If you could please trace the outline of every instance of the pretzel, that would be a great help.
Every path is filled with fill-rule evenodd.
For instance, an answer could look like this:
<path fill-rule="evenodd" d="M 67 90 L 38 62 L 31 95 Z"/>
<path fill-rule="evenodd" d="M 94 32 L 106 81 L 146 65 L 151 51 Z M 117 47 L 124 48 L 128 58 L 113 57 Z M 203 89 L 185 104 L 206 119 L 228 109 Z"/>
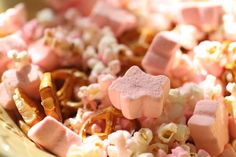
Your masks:
<path fill-rule="evenodd" d="M 94 133 L 97 135 L 101 138 L 103 139 L 107 138 L 107 137 L 112 131 L 114 127 L 114 121 L 115 117 L 123 117 L 122 113 L 118 110 L 111 106 L 106 108 L 105 108 L 90 116 L 83 124 L 80 130 L 80 133 L 79 133 L 83 140 L 84 139 L 86 138 L 86 134 L 89 127 L 95 122 L 99 120 L 105 120 L 106 123 L 105 128 L 103 133 Z"/>
<path fill-rule="evenodd" d="M 83 106 L 82 102 L 81 101 L 75 102 L 71 99 L 73 99 L 74 87 L 78 85 L 79 86 L 86 85 L 88 84 L 88 80 L 86 75 L 83 73 L 77 70 L 73 69 L 58 69 L 60 70 L 53 71 L 52 74 L 52 78 L 55 83 L 57 80 L 61 80 L 64 81 L 64 82 L 61 88 L 57 90 L 56 94 L 62 107 L 61 107 L 63 118 L 68 118 L 72 113 L 76 112 L 78 108 Z"/>
<path fill-rule="evenodd" d="M 74 69 L 60 69 L 53 72 L 52 73 L 52 78 L 54 81 L 59 80 L 64 80 L 64 84 L 63 85 L 57 92 L 57 96 L 58 96 L 60 101 L 67 101 L 71 99 L 73 94 L 73 90 L 76 85 L 83 86 L 81 85 L 86 85 L 88 84 L 88 80 L 86 75 L 82 72 L 78 71 Z"/>
<path fill-rule="evenodd" d="M 19 112 L 26 124 L 27 125 L 32 126 L 42 120 L 44 116 L 40 111 L 39 108 L 36 103 L 32 100 L 24 93 L 22 89 L 18 88 L 16 88 L 13 95 L 13 99 Z"/>
<path fill-rule="evenodd" d="M 41 104 L 43 107 L 46 115 L 49 115 L 53 117 L 59 121 L 62 121 L 62 118 L 60 104 L 57 96 L 56 93 L 55 85 L 53 84 L 52 75 L 51 73 L 47 72 L 43 74 L 42 80 L 40 84 L 40 92 L 41 102 L 42 100 Z"/>

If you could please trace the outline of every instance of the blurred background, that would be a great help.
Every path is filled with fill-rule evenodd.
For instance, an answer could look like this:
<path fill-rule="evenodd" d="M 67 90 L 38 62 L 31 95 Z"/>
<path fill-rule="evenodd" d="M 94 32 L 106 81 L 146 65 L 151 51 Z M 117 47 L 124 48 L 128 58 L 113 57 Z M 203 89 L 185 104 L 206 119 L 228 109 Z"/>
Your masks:
<path fill-rule="evenodd" d="M 34 17 L 36 12 L 43 8 L 45 5 L 46 7 L 46 0 L 0 0 L 0 12 L 2 12 L 6 10 L 8 8 L 12 7 L 21 2 L 25 3 L 28 13 L 28 17 L 30 18 Z"/>

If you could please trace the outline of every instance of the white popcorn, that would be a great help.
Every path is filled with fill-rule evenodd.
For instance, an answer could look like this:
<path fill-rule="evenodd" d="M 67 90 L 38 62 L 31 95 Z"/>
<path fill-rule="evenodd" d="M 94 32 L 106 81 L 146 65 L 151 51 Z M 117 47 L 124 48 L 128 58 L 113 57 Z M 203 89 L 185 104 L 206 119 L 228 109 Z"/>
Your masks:
<path fill-rule="evenodd" d="M 204 61 L 208 59 L 211 61 L 218 61 L 222 55 L 222 46 L 220 42 L 216 41 L 205 41 L 201 42 L 198 46 L 194 47 L 194 49 L 193 50 L 195 54 L 195 57 L 201 60 L 205 60 Z"/>
<path fill-rule="evenodd" d="M 148 146 L 151 141 L 153 137 L 152 132 L 150 129 L 146 128 L 141 128 L 137 133 L 136 131 L 132 137 L 131 137 L 130 133 L 126 131 L 120 130 L 110 134 L 108 137 L 109 142 L 110 144 L 108 147 L 108 155 L 111 157 L 130 157 L 131 155 L 135 157 L 141 155 L 149 157 L 151 154 L 152 153 L 147 153 L 148 149 Z"/>
<path fill-rule="evenodd" d="M 102 140 L 100 140 L 100 138 L 95 135 L 94 135 L 85 139 L 85 140 L 82 144 L 78 146 L 76 145 L 72 145 L 69 150 L 67 154 L 67 157 L 107 157 L 106 151 Z"/>
<path fill-rule="evenodd" d="M 214 99 L 220 97 L 222 92 L 222 88 L 221 85 L 217 84 L 216 83 L 216 77 L 212 75 L 207 75 L 206 79 L 198 85 L 203 89 L 204 93 L 204 98 L 210 99 Z"/>
<path fill-rule="evenodd" d="M 94 65 L 100 64 L 100 61 L 96 58 L 90 58 L 87 62 L 88 67 L 90 68 L 94 68 L 96 66 Z"/>
<path fill-rule="evenodd" d="M 95 47 L 91 46 L 90 46 L 86 47 L 86 48 L 83 54 L 83 58 L 86 59 L 97 57 L 96 51 Z"/>
<path fill-rule="evenodd" d="M 167 124 L 162 124 L 157 131 L 158 136 L 161 141 L 165 143 L 168 143 L 172 141 L 174 136 L 177 132 L 178 127 L 177 126 L 175 123 L 169 123 Z"/>
<path fill-rule="evenodd" d="M 26 65 L 30 64 L 30 60 L 27 52 L 25 51 L 18 52 L 14 50 L 12 50 L 7 53 L 8 57 L 12 59 L 15 64 L 16 69 L 17 68 L 21 68 L 25 66 Z"/>
<path fill-rule="evenodd" d="M 112 75 L 115 75 L 119 73 L 121 69 L 121 65 L 119 60 L 114 60 L 108 63 L 108 68 L 109 70 Z"/>
<path fill-rule="evenodd" d="M 55 15 L 52 9 L 48 8 L 46 8 L 42 10 L 37 13 L 37 17 L 36 17 L 38 21 L 44 23 L 48 23 L 54 20 L 55 16 Z"/>
<path fill-rule="evenodd" d="M 197 28 L 191 25 L 185 25 L 181 24 L 176 27 L 174 31 L 177 32 L 180 36 L 180 42 L 181 46 L 182 46 L 187 49 L 191 49 L 195 47 L 198 43 L 198 40 L 202 38 L 204 35 L 204 33 L 200 32 Z"/>

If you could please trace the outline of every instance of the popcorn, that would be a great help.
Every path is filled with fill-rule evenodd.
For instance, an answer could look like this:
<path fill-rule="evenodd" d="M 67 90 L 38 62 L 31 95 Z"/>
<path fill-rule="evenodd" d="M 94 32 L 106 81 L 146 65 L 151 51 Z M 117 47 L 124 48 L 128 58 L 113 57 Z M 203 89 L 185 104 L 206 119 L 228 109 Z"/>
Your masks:
<path fill-rule="evenodd" d="M 46 8 L 37 13 L 37 17 L 36 17 L 39 22 L 44 23 L 49 23 L 54 20 L 55 16 L 55 15 L 52 9 L 48 8 Z"/>
<path fill-rule="evenodd" d="M 174 134 L 174 139 L 180 142 L 180 143 L 184 143 L 188 140 L 190 133 L 190 131 L 188 127 L 187 126 L 187 125 L 180 124 L 178 125 L 177 126 L 177 131 L 175 135 Z"/>
<path fill-rule="evenodd" d="M 104 144 L 102 140 L 100 140 L 100 138 L 95 135 L 94 135 L 87 138 L 86 139 L 82 144 L 78 146 L 76 145 L 72 145 L 69 150 L 66 156 L 69 157 L 107 157 L 106 152 Z"/>
<path fill-rule="evenodd" d="M 132 137 L 131 136 L 128 132 L 124 131 L 117 131 L 113 133 L 108 136 L 109 143 L 114 145 L 108 146 L 108 155 L 112 157 L 118 157 L 120 156 L 129 157 L 131 154 L 135 156 L 144 155 L 143 153 L 147 151 L 147 147 L 152 139 L 152 135 L 153 137 L 151 130 L 146 128 L 141 128 L 137 133 L 136 131 Z M 151 153 L 149 153 L 145 155 L 151 155 Z"/>
<path fill-rule="evenodd" d="M 15 67 L 20 69 L 26 65 L 30 64 L 30 60 L 27 52 L 25 51 L 17 52 L 16 50 L 12 50 L 8 52 L 8 57 L 12 59 L 14 61 L 15 65 Z"/>
<path fill-rule="evenodd" d="M 195 56 L 194 56 L 206 70 L 209 74 L 211 74 L 215 76 L 219 76 L 222 72 L 222 64 L 220 63 L 222 56 L 222 48 L 223 48 L 220 42 L 214 41 L 203 41 L 197 46 L 193 49 L 194 51 Z M 215 68 L 212 68 L 213 67 Z"/>
<path fill-rule="evenodd" d="M 178 127 L 177 126 L 177 125 L 173 123 L 168 123 L 170 124 L 162 124 L 159 128 L 157 132 L 159 138 L 162 142 L 167 143 L 171 142 L 172 141 L 174 136 L 177 132 Z"/>
<path fill-rule="evenodd" d="M 0 74 L 2 78 L 0 85 L 0 103 L 18 123 L 23 132 L 27 134 L 38 144 L 58 156 L 77 157 L 75 156 L 122 157 L 208 157 L 212 156 L 227 157 L 235 156 L 236 144 L 236 114 L 234 105 L 236 101 L 236 46 L 235 37 L 236 13 L 233 8 L 234 2 L 225 1 L 221 3 L 211 1 L 205 2 L 184 2 L 184 0 L 147 0 L 121 0 L 106 0 L 97 2 L 97 0 L 48 0 L 52 8 L 46 8 L 38 13 L 34 19 L 25 24 L 25 8 L 21 4 L 0 14 Z M 142 72 L 142 68 L 153 75 L 164 74 L 169 76 L 153 76 Z M 49 135 L 47 130 L 54 130 L 54 136 Z M 221 11 L 224 6 L 225 12 Z"/>

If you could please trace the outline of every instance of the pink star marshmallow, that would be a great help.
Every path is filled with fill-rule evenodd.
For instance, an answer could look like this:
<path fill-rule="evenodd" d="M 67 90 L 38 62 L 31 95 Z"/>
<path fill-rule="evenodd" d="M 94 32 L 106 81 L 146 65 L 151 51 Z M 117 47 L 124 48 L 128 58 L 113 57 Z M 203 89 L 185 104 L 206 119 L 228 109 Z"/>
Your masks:
<path fill-rule="evenodd" d="M 80 137 L 75 133 L 66 127 L 55 119 L 49 116 L 45 117 L 43 120 L 36 124 L 29 130 L 28 135 L 35 143 L 37 143 L 56 155 L 61 157 L 65 157 L 71 145 L 80 145 L 82 141 Z"/>
<path fill-rule="evenodd" d="M 162 113 L 163 109 L 163 104 L 168 94 L 170 87 L 170 82 L 169 78 L 163 75 L 155 76 L 148 74 L 144 73 L 140 68 L 136 66 L 132 66 L 125 74 L 124 76 L 119 78 L 112 82 L 112 83 L 109 87 L 108 91 L 111 102 L 116 108 L 120 109 L 125 117 L 129 119 L 132 119 L 144 117 L 151 117 L 155 118 L 159 117 Z"/>
<path fill-rule="evenodd" d="M 215 156 L 216 156 L 223 152 L 224 148 L 224 147 L 228 142 L 229 138 L 228 131 L 228 119 L 227 112 L 224 105 L 219 102 L 211 100 L 201 100 L 197 102 L 197 103 L 194 110 L 193 116 L 189 119 L 188 124 L 190 130 L 190 134 L 194 141 L 197 148 L 206 150 L 210 155 Z"/>
<path fill-rule="evenodd" d="M 172 64 L 175 58 L 175 54 L 179 48 L 180 47 L 178 43 L 178 37 L 175 33 L 171 32 L 162 32 L 158 34 L 157 34 L 153 40 L 149 48 L 142 61 L 142 66 L 148 73 L 156 75 L 161 74 L 168 74 Z"/>

